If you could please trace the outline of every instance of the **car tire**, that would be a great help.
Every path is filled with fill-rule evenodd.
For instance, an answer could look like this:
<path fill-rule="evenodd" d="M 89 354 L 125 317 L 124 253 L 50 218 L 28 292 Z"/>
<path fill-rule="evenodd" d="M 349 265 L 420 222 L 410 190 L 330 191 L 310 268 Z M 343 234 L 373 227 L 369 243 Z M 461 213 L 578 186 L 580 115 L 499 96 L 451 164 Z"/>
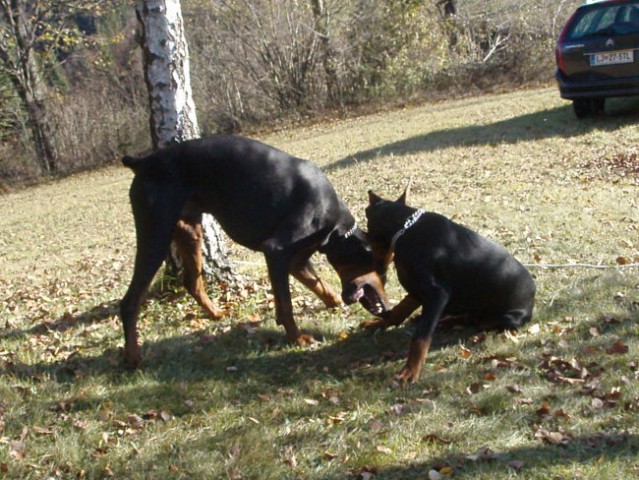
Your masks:
<path fill-rule="evenodd" d="M 597 98 L 591 100 L 591 113 L 596 116 L 602 116 L 604 112 L 605 103 L 605 99 L 603 98 Z"/>
<path fill-rule="evenodd" d="M 591 99 L 573 99 L 573 110 L 577 118 L 580 119 L 587 117 L 591 112 Z"/>
<path fill-rule="evenodd" d="M 597 116 L 603 115 L 605 106 L 605 98 L 595 98 L 591 99 L 589 98 L 585 99 L 582 98 L 578 99 L 573 99 L 573 109 L 575 114 L 577 118 L 581 119 L 586 117 L 590 115 Z"/>

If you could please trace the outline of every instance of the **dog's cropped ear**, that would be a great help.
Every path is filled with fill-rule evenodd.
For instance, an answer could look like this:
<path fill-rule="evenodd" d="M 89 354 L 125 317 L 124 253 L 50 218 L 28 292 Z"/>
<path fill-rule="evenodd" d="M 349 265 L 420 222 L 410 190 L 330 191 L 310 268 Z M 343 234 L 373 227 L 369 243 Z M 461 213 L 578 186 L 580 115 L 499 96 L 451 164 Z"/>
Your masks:
<path fill-rule="evenodd" d="M 122 158 L 122 164 L 127 167 L 133 170 L 134 173 L 139 173 L 143 171 L 145 166 L 148 162 L 145 162 L 143 158 L 132 157 L 127 155 Z"/>
<path fill-rule="evenodd" d="M 122 162 L 124 166 L 131 168 L 133 168 L 134 164 L 136 159 L 133 157 L 127 155 L 122 158 Z"/>
<path fill-rule="evenodd" d="M 369 199 L 369 206 L 371 206 L 383 201 L 383 199 L 377 195 L 371 190 L 368 191 Z"/>
<path fill-rule="evenodd" d="M 399 203 L 405 205 L 407 204 L 408 197 L 410 192 L 410 188 L 412 183 L 412 178 L 411 178 L 408 183 L 402 195 L 397 199 L 397 203 Z"/>

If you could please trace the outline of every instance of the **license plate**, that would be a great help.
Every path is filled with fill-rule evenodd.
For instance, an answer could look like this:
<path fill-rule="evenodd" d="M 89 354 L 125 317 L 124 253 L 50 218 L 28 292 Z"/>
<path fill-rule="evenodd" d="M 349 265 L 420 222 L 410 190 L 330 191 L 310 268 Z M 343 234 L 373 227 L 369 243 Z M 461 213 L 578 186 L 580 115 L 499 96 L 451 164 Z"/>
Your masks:
<path fill-rule="evenodd" d="M 590 66 L 598 66 L 618 64 L 631 63 L 634 61 L 634 50 L 623 50 L 619 51 L 604 52 L 594 53 L 590 55 Z"/>

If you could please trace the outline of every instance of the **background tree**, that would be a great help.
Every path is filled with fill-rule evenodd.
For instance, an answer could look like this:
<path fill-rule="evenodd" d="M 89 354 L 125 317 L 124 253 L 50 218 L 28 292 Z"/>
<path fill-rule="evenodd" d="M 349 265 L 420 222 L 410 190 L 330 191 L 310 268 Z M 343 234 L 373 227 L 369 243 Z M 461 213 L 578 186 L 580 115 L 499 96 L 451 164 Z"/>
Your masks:
<path fill-rule="evenodd" d="M 179 0 L 137 0 L 136 11 L 142 32 L 141 42 L 144 58 L 145 79 L 147 84 L 149 96 L 151 132 L 154 148 L 159 149 L 175 143 L 199 137 L 200 134 L 190 80 L 189 54 Z M 205 274 L 218 280 L 232 283 L 235 275 L 228 261 L 220 226 L 210 215 L 204 215 L 202 221 L 204 233 L 203 248 Z"/>
<path fill-rule="evenodd" d="M 55 14 L 60 7 L 67 6 L 71 10 L 74 6 L 73 2 L 58 2 L 38 0 L 0 0 L 0 12 L 3 20 L 0 26 L 0 60 L 2 69 L 11 82 L 23 104 L 27 117 L 27 125 L 31 133 L 41 169 L 45 172 L 54 172 L 58 166 L 58 153 L 56 149 L 54 135 L 47 104 L 48 92 L 41 70 L 41 63 L 38 57 L 46 54 L 47 46 L 54 45 L 58 42 L 64 42 L 64 15 Z"/>

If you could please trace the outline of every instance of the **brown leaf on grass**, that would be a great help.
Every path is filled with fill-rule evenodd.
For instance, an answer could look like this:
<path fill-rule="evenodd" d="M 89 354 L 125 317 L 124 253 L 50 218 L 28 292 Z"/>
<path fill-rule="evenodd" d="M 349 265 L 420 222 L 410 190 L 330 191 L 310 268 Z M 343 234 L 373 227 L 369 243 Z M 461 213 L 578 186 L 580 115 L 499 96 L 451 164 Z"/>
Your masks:
<path fill-rule="evenodd" d="M 615 342 L 610 347 L 606 349 L 606 353 L 611 355 L 618 354 L 624 354 L 628 353 L 629 349 L 629 347 L 621 342 Z"/>
<path fill-rule="evenodd" d="M 521 394 L 523 393 L 521 388 L 517 385 L 515 384 L 511 384 L 513 385 L 508 385 L 505 387 L 508 392 L 515 394 Z"/>
<path fill-rule="evenodd" d="M 344 422 L 348 417 L 348 412 L 340 412 L 336 415 L 328 417 L 325 423 L 328 425 L 335 424 L 340 424 Z"/>
<path fill-rule="evenodd" d="M 17 460 L 23 460 L 26 456 L 27 450 L 26 445 L 23 441 L 19 440 L 13 440 L 9 442 L 9 456 Z"/>
<path fill-rule="evenodd" d="M 337 458 L 338 455 L 334 453 L 327 451 L 325 453 L 324 451 L 323 457 L 325 460 L 329 460 L 330 461 L 336 458 Z"/>
<path fill-rule="evenodd" d="M 377 452 L 385 454 L 390 454 L 392 453 L 392 449 L 383 445 L 377 445 L 375 448 Z"/>
<path fill-rule="evenodd" d="M 497 458 L 489 447 L 484 446 L 479 449 L 471 455 L 466 455 L 465 458 L 473 462 L 486 461 L 493 461 Z"/>
<path fill-rule="evenodd" d="M 140 426 L 144 421 L 142 417 L 136 414 L 131 414 L 127 416 L 127 423 L 132 426 Z"/>
<path fill-rule="evenodd" d="M 537 427 L 534 433 L 534 437 L 542 440 L 550 444 L 555 445 L 567 445 L 572 440 L 572 436 L 564 430 L 560 428 L 558 431 L 551 432 L 542 428 Z"/>
<path fill-rule="evenodd" d="M 4 463 L 0 463 L 0 473 L 7 474 L 9 471 L 8 464 L 3 462 Z"/>
<path fill-rule="evenodd" d="M 473 395 L 479 392 L 485 386 L 483 383 L 479 382 L 474 382 L 466 388 L 466 392 L 470 395 Z"/>
<path fill-rule="evenodd" d="M 472 346 L 474 346 L 485 341 L 487 337 L 487 335 L 485 332 L 481 332 L 473 336 L 468 340 L 468 344 Z"/>
<path fill-rule="evenodd" d="M 52 435 L 54 432 L 54 430 L 50 428 L 46 428 L 35 426 L 31 427 L 35 433 L 39 435 Z"/>
<path fill-rule="evenodd" d="M 359 480 L 372 480 L 378 472 L 378 468 L 368 466 L 364 466 L 358 469 L 349 471 L 347 474 L 348 477 L 355 478 Z"/>
<path fill-rule="evenodd" d="M 398 416 L 399 416 L 405 413 L 405 406 L 402 404 L 394 404 L 396 405 L 392 405 L 389 409 L 389 412 Z"/>
<path fill-rule="evenodd" d="M 335 405 L 337 405 L 340 403 L 340 399 L 338 393 L 335 389 L 327 389 L 321 393 L 321 396 L 326 399 L 331 403 Z"/>
<path fill-rule="evenodd" d="M 513 357 L 509 357 L 502 355 L 490 355 L 492 356 L 483 357 L 481 360 L 484 362 L 490 362 L 492 370 L 510 368 L 524 368 L 524 366 L 517 358 Z"/>
<path fill-rule="evenodd" d="M 445 439 L 437 435 L 432 433 L 433 434 L 428 434 L 422 437 L 422 441 L 428 443 L 435 443 L 447 445 L 452 443 L 451 440 Z"/>
<path fill-rule="evenodd" d="M 466 359 L 470 358 L 472 354 L 471 350 L 468 349 L 462 346 L 460 346 L 460 356 L 462 359 Z"/>
<path fill-rule="evenodd" d="M 373 420 L 375 421 L 371 422 L 369 428 L 372 433 L 376 433 L 382 431 L 384 427 L 383 423 L 377 420 Z"/>
<path fill-rule="evenodd" d="M 541 407 L 535 412 L 537 416 L 541 418 L 545 418 L 550 417 L 550 409 L 548 404 L 547 403 L 543 403 Z"/>

